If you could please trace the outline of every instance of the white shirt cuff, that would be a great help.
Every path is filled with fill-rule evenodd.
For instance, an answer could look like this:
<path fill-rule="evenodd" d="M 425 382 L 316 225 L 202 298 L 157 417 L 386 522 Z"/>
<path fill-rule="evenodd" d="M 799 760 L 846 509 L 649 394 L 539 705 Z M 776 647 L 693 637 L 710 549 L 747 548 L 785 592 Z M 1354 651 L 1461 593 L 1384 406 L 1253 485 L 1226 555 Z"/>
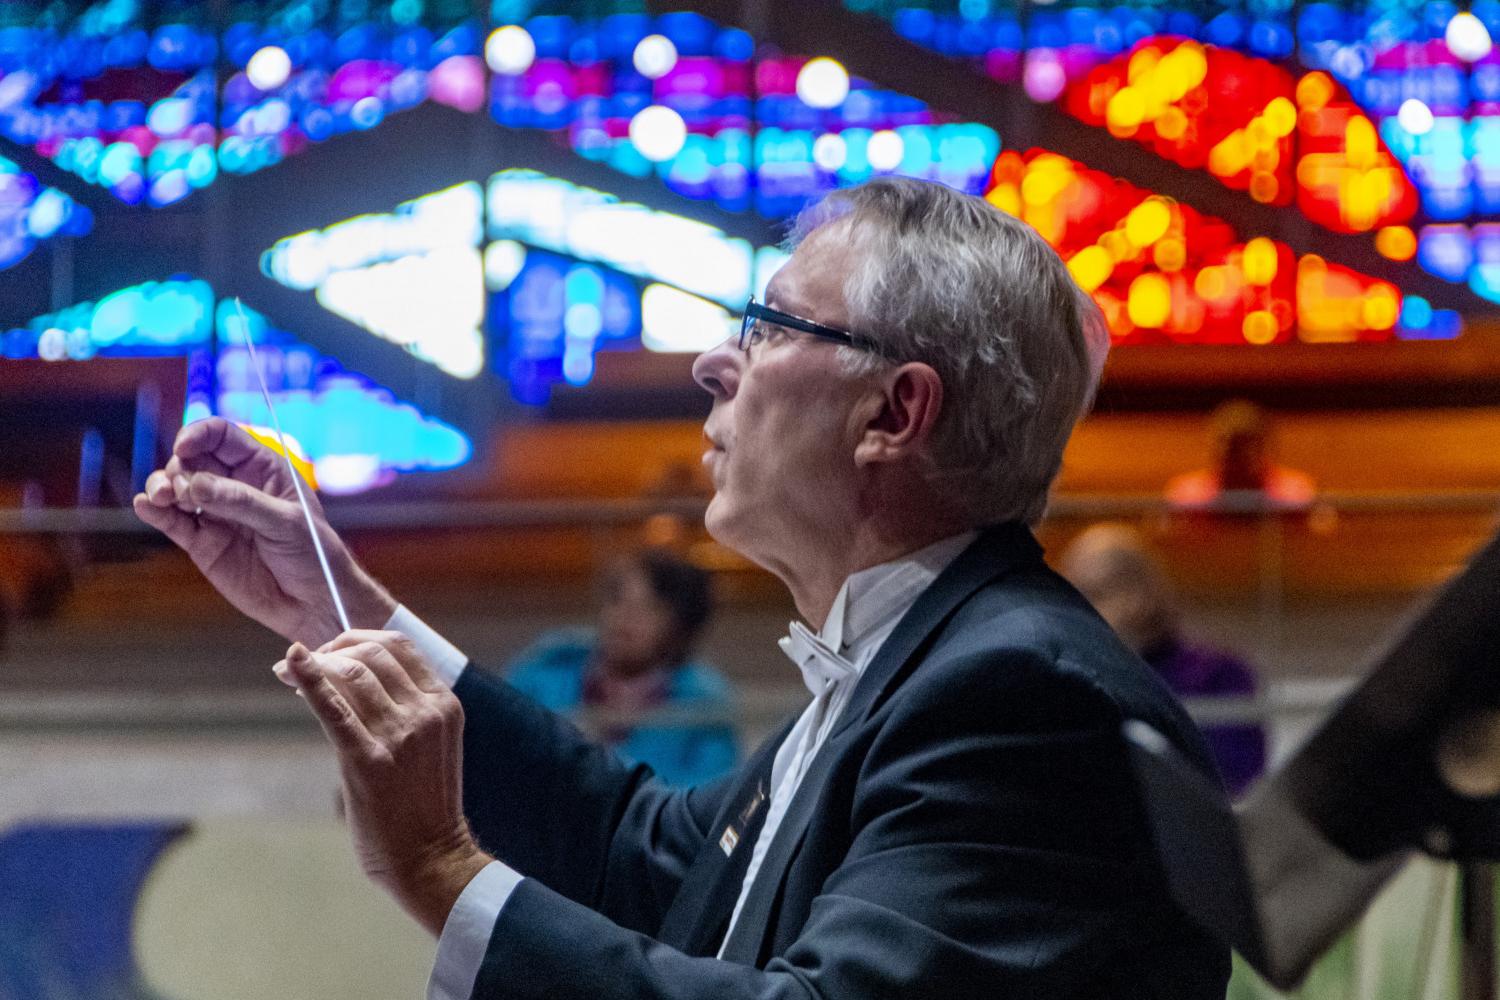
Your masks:
<path fill-rule="evenodd" d="M 399 605 L 385 625 L 385 630 L 401 632 L 409 638 L 432 667 L 438 678 L 450 687 L 455 685 L 467 666 L 468 658 L 459 650 L 403 605 Z"/>
<path fill-rule="evenodd" d="M 523 876 L 497 860 L 486 866 L 464 889 L 447 918 L 439 942 L 434 967 L 427 989 L 427 1000 L 470 1000 L 496 922 L 502 909 Z"/>

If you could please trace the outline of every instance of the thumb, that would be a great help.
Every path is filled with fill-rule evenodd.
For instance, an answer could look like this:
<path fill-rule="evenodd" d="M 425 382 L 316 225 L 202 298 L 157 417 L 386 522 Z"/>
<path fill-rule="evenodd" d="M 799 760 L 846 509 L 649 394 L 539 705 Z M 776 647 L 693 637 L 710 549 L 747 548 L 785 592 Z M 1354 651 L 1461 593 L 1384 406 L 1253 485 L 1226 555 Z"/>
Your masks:
<path fill-rule="evenodd" d="M 206 472 L 196 472 L 190 478 L 188 494 L 193 503 L 201 507 L 206 515 L 247 528 L 260 535 L 279 540 L 290 538 L 296 531 L 301 517 L 298 505 L 294 502 L 274 497 L 261 490 L 234 479 Z"/>
<path fill-rule="evenodd" d="M 272 669 L 283 683 L 300 690 L 311 684 L 318 682 L 322 678 L 312 653 L 298 640 L 288 650 L 285 658 Z"/>

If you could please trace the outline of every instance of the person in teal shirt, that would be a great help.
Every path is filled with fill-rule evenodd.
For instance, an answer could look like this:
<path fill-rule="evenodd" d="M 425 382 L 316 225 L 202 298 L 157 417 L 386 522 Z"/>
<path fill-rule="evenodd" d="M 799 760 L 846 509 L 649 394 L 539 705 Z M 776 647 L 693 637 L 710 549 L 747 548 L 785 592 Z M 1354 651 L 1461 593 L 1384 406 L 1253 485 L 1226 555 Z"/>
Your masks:
<path fill-rule="evenodd" d="M 604 578 L 597 627 L 561 629 L 547 633 L 514 661 L 508 675 L 512 685 L 550 709 L 566 714 L 593 711 L 612 717 L 646 715 L 662 709 L 699 710 L 718 718 L 686 725 L 611 725 L 595 733 L 627 760 L 647 764 L 668 784 L 691 787 L 729 772 L 738 761 L 737 743 L 729 718 L 733 705 L 732 686 L 717 670 L 692 658 L 693 649 L 714 609 L 708 574 L 667 552 L 648 548 L 614 564 Z"/>

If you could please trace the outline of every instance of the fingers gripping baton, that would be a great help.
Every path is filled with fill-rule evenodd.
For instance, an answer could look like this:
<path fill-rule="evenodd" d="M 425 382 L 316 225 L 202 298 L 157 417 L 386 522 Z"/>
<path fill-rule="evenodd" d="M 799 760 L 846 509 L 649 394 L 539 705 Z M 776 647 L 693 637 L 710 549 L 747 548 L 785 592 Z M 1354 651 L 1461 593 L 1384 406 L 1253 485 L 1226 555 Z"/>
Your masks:
<path fill-rule="evenodd" d="M 304 489 L 301 476 L 297 471 L 291 459 L 291 454 L 259 363 L 249 325 L 240 299 L 236 297 L 235 304 L 252 368 L 255 372 L 263 398 L 269 412 L 274 430 L 295 492 L 305 518 L 320 566 L 331 595 L 340 624 L 344 631 L 349 631 L 351 626 L 316 527 Z"/>

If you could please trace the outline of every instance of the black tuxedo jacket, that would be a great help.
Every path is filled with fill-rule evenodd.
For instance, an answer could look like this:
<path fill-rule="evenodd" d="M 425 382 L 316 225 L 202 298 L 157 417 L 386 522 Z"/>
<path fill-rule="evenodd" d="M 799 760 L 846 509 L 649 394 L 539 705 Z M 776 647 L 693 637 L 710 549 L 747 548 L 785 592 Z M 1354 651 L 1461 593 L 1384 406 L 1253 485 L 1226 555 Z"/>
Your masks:
<path fill-rule="evenodd" d="M 735 775 L 688 791 L 666 789 L 643 767 L 627 767 L 564 722 L 471 666 L 455 688 L 467 712 L 464 746 L 465 807 L 481 845 L 525 876 L 496 921 L 473 997 L 698 1000 L 1009 998 L 1223 998 L 1229 970 L 1228 953 L 1173 909 L 1152 858 L 1119 731 L 1127 717 L 1148 721 L 1208 774 L 1214 773 L 1199 735 L 1157 677 L 1120 642 L 1080 596 L 1043 564 L 1039 547 L 1025 527 L 1004 525 L 987 529 L 919 598 L 867 668 L 788 808 L 720 961 L 715 960 L 764 814 L 771 764 L 782 734 L 767 742 Z"/>

